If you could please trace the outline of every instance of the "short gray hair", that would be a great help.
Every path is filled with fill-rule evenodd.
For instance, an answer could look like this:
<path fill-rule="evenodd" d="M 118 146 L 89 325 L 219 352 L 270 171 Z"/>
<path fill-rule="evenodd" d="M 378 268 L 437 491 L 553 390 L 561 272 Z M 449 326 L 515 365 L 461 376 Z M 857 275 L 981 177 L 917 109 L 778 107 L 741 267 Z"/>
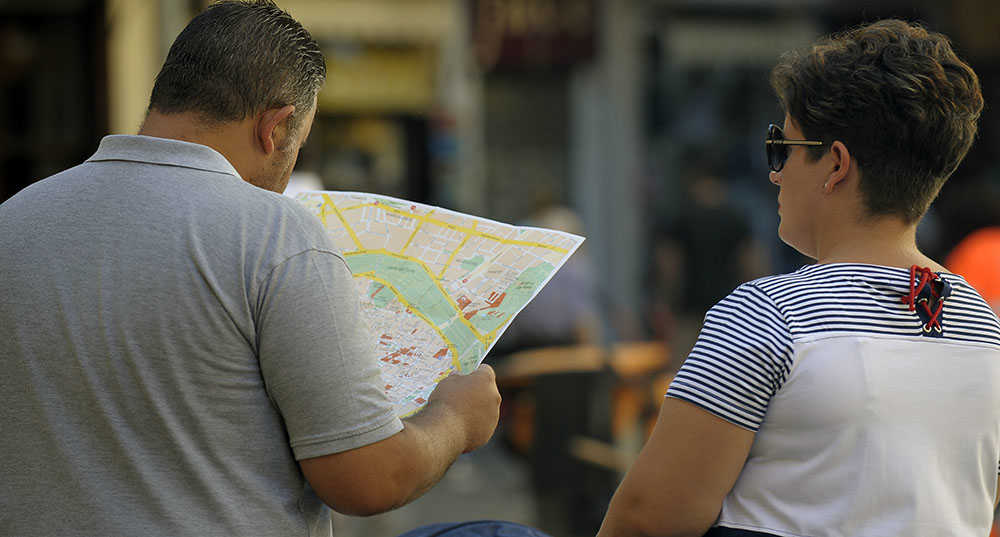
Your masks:
<path fill-rule="evenodd" d="M 212 5 L 193 19 L 175 40 L 156 79 L 148 108 L 163 113 L 195 112 L 207 122 L 239 121 L 267 109 L 295 105 L 292 126 L 297 128 L 304 112 L 311 109 L 315 96 L 327 77 L 325 60 L 318 44 L 304 27 L 270 0 L 225 0 Z"/>

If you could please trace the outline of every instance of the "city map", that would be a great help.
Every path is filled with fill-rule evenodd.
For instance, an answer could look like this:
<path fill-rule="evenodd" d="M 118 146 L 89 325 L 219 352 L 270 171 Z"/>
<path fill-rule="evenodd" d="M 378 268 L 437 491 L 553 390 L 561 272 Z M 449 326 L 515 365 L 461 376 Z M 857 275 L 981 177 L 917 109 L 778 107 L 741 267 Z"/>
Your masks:
<path fill-rule="evenodd" d="M 295 198 L 322 221 L 334 243 L 340 248 L 355 279 L 363 311 L 376 347 L 387 394 L 402 417 L 420 409 L 437 383 L 451 373 L 469 373 L 478 366 L 511 321 L 583 242 L 582 237 L 554 230 L 509 225 L 444 209 L 389 197 L 353 192 L 304 192 Z"/>

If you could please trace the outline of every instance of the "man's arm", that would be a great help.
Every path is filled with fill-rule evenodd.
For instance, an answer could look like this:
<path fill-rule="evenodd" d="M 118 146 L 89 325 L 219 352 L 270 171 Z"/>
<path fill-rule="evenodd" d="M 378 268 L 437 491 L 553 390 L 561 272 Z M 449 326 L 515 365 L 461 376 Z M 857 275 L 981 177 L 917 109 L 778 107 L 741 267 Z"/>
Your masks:
<path fill-rule="evenodd" d="M 664 400 L 657 423 L 650 438 L 613 497 L 601 528 L 597 537 L 701 537 L 717 519 L 725 495 L 731 490 L 745 462 L 755 433 L 730 423 L 688 402 L 669 397 Z"/>
<path fill-rule="evenodd" d="M 404 421 L 404 429 L 391 437 L 366 446 L 338 453 L 298 461 L 307 480 L 323 501 L 340 513 L 361 516 L 373 515 L 399 507 L 418 497 L 437 482 L 460 454 L 474 449 L 488 442 L 498 422 L 500 398 L 492 368 L 485 364 L 469 375 L 453 375 L 441 381 L 431 395 L 427 404 L 419 413 Z"/>

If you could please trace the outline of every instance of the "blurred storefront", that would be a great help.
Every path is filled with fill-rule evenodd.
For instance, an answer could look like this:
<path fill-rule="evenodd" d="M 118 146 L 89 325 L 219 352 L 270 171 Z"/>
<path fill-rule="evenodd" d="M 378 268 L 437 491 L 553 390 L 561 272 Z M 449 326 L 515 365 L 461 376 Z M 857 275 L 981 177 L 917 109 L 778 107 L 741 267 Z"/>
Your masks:
<path fill-rule="evenodd" d="M 322 188 L 369 191 L 426 202 L 443 203 L 469 210 L 483 210 L 480 196 L 482 172 L 477 170 L 477 130 L 479 107 L 474 81 L 466 71 L 465 22 L 465 3 L 451 0 L 343 0 L 331 1 L 289 0 L 280 4 L 305 24 L 326 52 L 329 78 L 319 97 L 319 114 L 298 170 L 318 178 Z"/>
<path fill-rule="evenodd" d="M 642 1 L 563 0 L 469 0 L 473 7 L 471 42 L 476 51 L 477 67 L 482 73 L 487 209 L 495 218 L 524 223 L 547 208 L 563 206 L 573 209 L 582 218 L 587 251 L 594 260 L 605 340 L 629 336 L 629 306 L 636 303 L 639 292 L 639 254 L 643 238 L 641 204 L 640 76 L 640 42 Z"/>
<path fill-rule="evenodd" d="M 102 34 L 104 7 L 102 2 L 83 0 L 53 0 L 42 2 L 31 0 L 6 0 L 0 3 L 0 203 L 35 180 L 80 162 L 90 154 L 107 127 L 106 107 L 107 103 L 105 41 Z"/>

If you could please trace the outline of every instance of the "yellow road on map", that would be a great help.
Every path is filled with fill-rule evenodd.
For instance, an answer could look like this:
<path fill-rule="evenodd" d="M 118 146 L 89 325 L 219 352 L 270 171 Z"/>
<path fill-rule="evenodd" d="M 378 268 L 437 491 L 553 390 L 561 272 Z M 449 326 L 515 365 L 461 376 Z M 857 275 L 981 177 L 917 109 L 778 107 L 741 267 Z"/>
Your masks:
<path fill-rule="evenodd" d="M 467 372 L 477 367 L 511 321 L 582 242 L 582 237 L 536 228 L 523 228 L 412 202 L 364 193 L 336 192 L 301 193 L 297 199 L 320 220 L 336 247 L 341 251 L 357 282 L 363 313 L 371 329 L 387 395 L 393 400 L 400 415 L 408 415 L 422 407 L 436 383 L 452 372 Z"/>

